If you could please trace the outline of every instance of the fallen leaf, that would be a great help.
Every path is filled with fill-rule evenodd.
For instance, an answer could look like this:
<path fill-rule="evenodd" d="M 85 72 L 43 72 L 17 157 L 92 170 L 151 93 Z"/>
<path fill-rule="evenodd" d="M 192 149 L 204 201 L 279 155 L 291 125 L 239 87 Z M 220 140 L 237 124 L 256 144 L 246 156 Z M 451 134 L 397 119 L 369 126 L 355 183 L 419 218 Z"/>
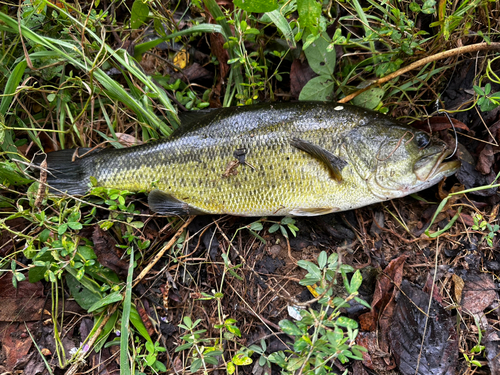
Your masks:
<path fill-rule="evenodd" d="M 307 63 L 303 62 L 299 59 L 295 59 L 292 64 L 290 74 L 290 93 L 294 98 L 298 98 L 303 88 L 312 78 L 316 76 L 314 72 Z"/>
<path fill-rule="evenodd" d="M 100 264 L 112 270 L 120 276 L 125 277 L 128 271 L 128 263 L 120 258 L 120 255 L 116 246 L 116 241 L 109 232 L 102 230 L 99 225 L 95 225 L 92 237 L 94 244 L 94 250 Z"/>
<path fill-rule="evenodd" d="M 495 154 L 500 153 L 500 147 L 489 145 L 491 144 L 486 144 L 479 154 L 478 160 L 476 165 L 476 169 L 484 175 L 490 174 L 494 165 L 495 159 Z"/>
<path fill-rule="evenodd" d="M 377 320 L 382 314 L 382 313 L 393 299 L 397 291 L 397 287 L 401 284 L 403 267 L 405 261 L 408 256 L 404 255 L 392 260 L 379 277 L 376 284 L 371 306 L 373 310 L 360 316 L 360 321 L 362 329 L 366 331 L 370 331 L 376 329 L 377 324 Z M 386 315 L 387 319 L 391 317 Z M 370 327 L 372 329 L 367 329 L 366 327 Z"/>
<path fill-rule="evenodd" d="M 385 352 L 379 348 L 379 342 L 377 332 L 360 332 L 356 339 L 356 344 L 364 347 L 368 350 L 366 352 L 362 352 L 363 359 L 362 364 L 370 369 L 374 370 L 378 372 L 386 371 L 390 371 L 396 367 L 394 360 L 390 354 Z M 386 360 L 390 360 L 388 364 Z"/>
<path fill-rule="evenodd" d="M 126 147 L 129 147 L 142 144 L 143 142 L 131 135 L 124 133 L 116 133 L 117 138 L 120 144 L 121 144 Z"/>
<path fill-rule="evenodd" d="M 0 335 L 2 346 L 2 355 L 5 359 L 4 365 L 8 371 L 12 371 L 18 362 L 24 358 L 28 353 L 32 344 L 32 340 L 26 330 L 26 328 L 23 323 L 18 323 L 2 322 L 0 325 Z M 33 323 L 29 323 L 28 328 L 33 331 Z"/>
<path fill-rule="evenodd" d="M 447 311 L 436 301 L 432 300 L 428 320 L 426 316 L 430 296 L 426 293 L 410 284 L 406 279 L 401 284 L 401 291 L 396 299 L 396 305 L 389 331 L 390 345 L 400 371 L 405 375 L 431 375 L 454 374 L 457 367 L 458 351 L 458 343 L 453 319 Z M 423 341 L 422 336 L 425 331 L 425 336 Z"/>
<path fill-rule="evenodd" d="M 454 294 L 454 299 L 457 303 L 461 304 L 463 289 L 465 284 L 463 280 L 459 275 L 453 274 L 452 276 L 452 280 L 454 284 L 454 290 L 453 288 Z"/>
<path fill-rule="evenodd" d="M 462 296 L 462 308 L 466 311 L 472 314 L 477 314 L 482 312 L 495 301 L 498 297 L 496 290 L 496 286 L 492 279 L 488 274 L 472 272 L 468 272 L 464 277 L 464 284 Z"/>

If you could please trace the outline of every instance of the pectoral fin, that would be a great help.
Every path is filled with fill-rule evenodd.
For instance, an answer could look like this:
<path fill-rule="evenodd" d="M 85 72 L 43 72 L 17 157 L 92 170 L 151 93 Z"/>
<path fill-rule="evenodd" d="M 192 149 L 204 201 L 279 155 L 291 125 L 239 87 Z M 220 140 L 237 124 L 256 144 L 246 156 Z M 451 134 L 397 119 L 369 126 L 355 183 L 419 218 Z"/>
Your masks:
<path fill-rule="evenodd" d="M 166 215 L 191 215 L 204 214 L 204 212 L 190 206 L 186 203 L 181 201 L 166 193 L 157 189 L 150 192 L 148 196 L 148 203 L 151 210 L 158 213 Z"/>
<path fill-rule="evenodd" d="M 342 159 L 337 157 L 330 152 L 321 147 L 306 141 L 297 138 L 293 138 L 290 142 L 291 145 L 309 154 L 322 162 L 327 166 L 330 171 L 332 178 L 338 182 L 342 182 L 342 177 L 341 170 L 348 164 Z"/>

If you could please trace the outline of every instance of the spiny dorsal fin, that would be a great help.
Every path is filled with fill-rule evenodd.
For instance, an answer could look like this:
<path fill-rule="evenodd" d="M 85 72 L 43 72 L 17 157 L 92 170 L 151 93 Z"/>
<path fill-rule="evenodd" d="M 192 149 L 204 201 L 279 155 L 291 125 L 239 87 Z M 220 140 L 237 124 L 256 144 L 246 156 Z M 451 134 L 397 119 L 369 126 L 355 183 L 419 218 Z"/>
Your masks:
<path fill-rule="evenodd" d="M 290 142 L 291 145 L 305 152 L 316 158 L 322 162 L 327 166 L 331 173 L 332 178 L 338 182 L 342 182 L 342 176 L 341 172 L 343 168 L 347 165 L 347 162 L 337 157 L 330 152 L 321 147 L 306 141 L 302 140 L 298 138 L 293 138 Z"/>
<path fill-rule="evenodd" d="M 173 197 L 169 194 L 157 189 L 155 189 L 149 193 L 148 198 L 148 203 L 151 210 L 158 213 L 166 215 L 191 215 L 204 214 L 206 213 L 190 206 L 186 203 L 179 200 Z"/>

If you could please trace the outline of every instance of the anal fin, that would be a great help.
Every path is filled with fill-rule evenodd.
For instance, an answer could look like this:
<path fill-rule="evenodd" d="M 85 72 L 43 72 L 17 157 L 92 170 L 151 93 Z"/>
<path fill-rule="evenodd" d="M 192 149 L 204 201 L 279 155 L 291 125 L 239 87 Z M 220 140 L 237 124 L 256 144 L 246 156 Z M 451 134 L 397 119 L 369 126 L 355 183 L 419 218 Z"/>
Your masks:
<path fill-rule="evenodd" d="M 298 208 L 291 210 L 289 214 L 292 216 L 318 216 L 340 211 L 340 209 L 335 207 L 314 207 L 312 208 Z"/>
<path fill-rule="evenodd" d="M 177 199 L 171 195 L 160 190 L 156 189 L 149 193 L 148 198 L 148 203 L 151 210 L 158 213 L 166 215 L 180 215 L 178 216 L 187 215 L 192 215 L 205 214 L 207 213 L 192 207 L 188 204 Z"/>

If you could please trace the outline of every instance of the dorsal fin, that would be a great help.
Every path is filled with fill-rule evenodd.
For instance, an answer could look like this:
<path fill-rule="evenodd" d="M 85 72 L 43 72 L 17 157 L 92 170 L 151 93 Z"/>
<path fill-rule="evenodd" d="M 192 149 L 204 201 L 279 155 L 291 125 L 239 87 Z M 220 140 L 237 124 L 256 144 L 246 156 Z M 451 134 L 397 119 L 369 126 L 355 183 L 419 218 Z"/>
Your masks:
<path fill-rule="evenodd" d="M 290 142 L 291 145 L 309 154 L 322 162 L 327 166 L 331 173 L 332 178 L 338 182 L 342 182 L 342 176 L 341 172 L 343 168 L 347 165 L 347 162 L 342 159 L 337 157 L 327 150 L 321 147 L 309 142 L 302 140 L 298 138 L 293 138 Z"/>

